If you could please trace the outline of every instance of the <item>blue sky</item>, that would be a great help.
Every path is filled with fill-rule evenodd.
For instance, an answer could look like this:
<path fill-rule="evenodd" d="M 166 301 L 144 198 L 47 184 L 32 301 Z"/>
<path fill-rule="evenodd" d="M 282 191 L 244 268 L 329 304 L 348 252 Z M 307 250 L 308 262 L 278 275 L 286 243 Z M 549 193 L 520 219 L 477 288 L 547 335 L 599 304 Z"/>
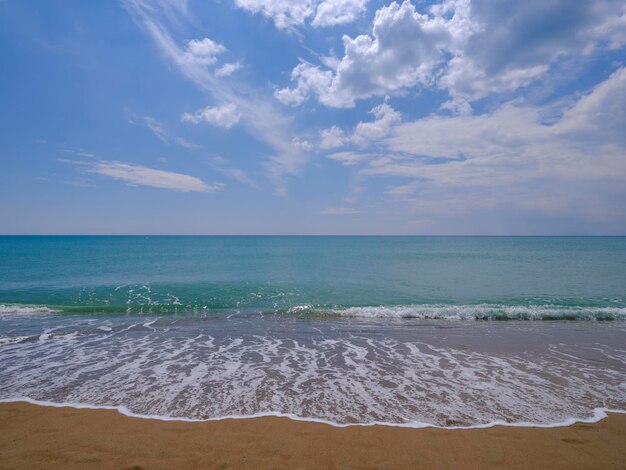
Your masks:
<path fill-rule="evenodd" d="M 0 137 L 0 234 L 626 234 L 626 5 L 623 1 L 463 0 L 389 2 L 369 0 L 219 0 L 211 2 L 175 0 L 70 1 L 0 0 Z"/>

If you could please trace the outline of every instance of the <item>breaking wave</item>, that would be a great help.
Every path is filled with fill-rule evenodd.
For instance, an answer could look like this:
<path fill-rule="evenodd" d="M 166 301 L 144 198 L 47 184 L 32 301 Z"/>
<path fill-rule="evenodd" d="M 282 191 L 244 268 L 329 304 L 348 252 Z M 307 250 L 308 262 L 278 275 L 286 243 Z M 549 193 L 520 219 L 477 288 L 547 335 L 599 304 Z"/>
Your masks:
<path fill-rule="evenodd" d="M 44 306 L 30 305 L 0 304 L 0 316 L 5 315 L 9 316 L 14 315 L 36 315 L 57 313 L 61 310 Z"/>
<path fill-rule="evenodd" d="M 528 321 L 533 320 L 552 321 L 556 320 L 581 321 L 626 321 L 626 307 L 563 306 L 550 304 L 542 305 L 467 304 L 463 305 L 437 304 L 386 305 L 372 306 L 345 306 L 299 305 L 286 308 L 214 308 L 198 305 L 183 305 L 175 303 L 154 305 L 84 305 L 60 306 L 0 304 L 0 316 L 25 316 L 59 314 L 85 314 L 110 313 L 164 315 L 181 313 L 211 315 L 230 315 L 245 316 L 249 314 L 260 315 L 285 315 L 289 316 L 339 318 L 454 320 L 468 321 L 472 320 L 487 321 L 517 320 Z"/>
<path fill-rule="evenodd" d="M 626 308 L 614 307 L 594 307 L 543 305 L 516 306 L 493 304 L 461 305 L 428 304 L 418 304 L 414 305 L 390 306 L 370 306 L 327 308 L 322 308 L 311 306 L 299 306 L 290 308 L 289 312 L 295 314 L 304 314 L 304 313 L 356 318 L 419 319 L 474 320 L 591 320 L 597 321 L 626 320 Z"/>

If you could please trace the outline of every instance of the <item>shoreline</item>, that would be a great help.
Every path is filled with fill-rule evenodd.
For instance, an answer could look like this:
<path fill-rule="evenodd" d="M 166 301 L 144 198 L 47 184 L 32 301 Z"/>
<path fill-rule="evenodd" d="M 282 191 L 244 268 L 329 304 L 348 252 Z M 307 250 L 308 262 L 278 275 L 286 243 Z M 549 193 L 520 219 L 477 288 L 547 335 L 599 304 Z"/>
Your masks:
<path fill-rule="evenodd" d="M 79 408 L 63 406 L 42 406 L 22 401 L 0 402 L 0 468 L 304 468 L 530 468 L 624 468 L 626 462 L 626 413 L 608 413 L 607 417 L 595 423 L 579 423 L 568 426 L 547 428 L 497 425 L 479 429 L 410 428 L 378 425 L 340 427 L 308 421 L 298 421 L 284 417 L 228 418 L 210 421 L 171 421 L 131 417 L 112 409 Z"/>
<path fill-rule="evenodd" d="M 456 431 L 457 430 L 470 430 L 489 429 L 495 427 L 511 427 L 549 429 L 567 427 L 577 424 L 595 424 L 607 418 L 609 414 L 626 414 L 626 410 L 614 409 L 598 407 L 593 409 L 593 416 L 586 418 L 569 418 L 565 421 L 553 423 L 517 422 L 494 421 L 487 423 L 474 425 L 446 426 L 418 422 L 414 423 L 375 422 L 359 423 L 339 423 L 321 418 L 307 417 L 286 413 L 274 412 L 261 413 L 248 415 L 230 415 L 211 418 L 196 418 L 176 417 L 164 415 L 147 415 L 133 412 L 123 405 L 118 406 L 96 405 L 66 402 L 62 403 L 32 399 L 27 397 L 22 397 L 11 399 L 0 399 L 0 404 L 23 403 L 36 406 L 56 408 L 67 408 L 81 410 L 100 410 L 113 411 L 130 418 L 167 422 L 198 423 L 217 422 L 227 420 L 245 420 L 267 418 L 275 418 L 286 419 L 297 422 L 320 424 L 338 428 L 365 427 L 386 427 L 404 429 L 435 429 Z"/>

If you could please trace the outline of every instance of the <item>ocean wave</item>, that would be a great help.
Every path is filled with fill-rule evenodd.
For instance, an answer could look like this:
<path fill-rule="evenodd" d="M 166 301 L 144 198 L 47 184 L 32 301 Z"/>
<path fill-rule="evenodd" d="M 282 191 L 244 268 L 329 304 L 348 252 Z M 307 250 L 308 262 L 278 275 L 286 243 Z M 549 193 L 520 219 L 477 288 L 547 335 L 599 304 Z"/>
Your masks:
<path fill-rule="evenodd" d="M 46 306 L 34 305 L 5 304 L 4 304 L 0 304 L 0 315 L 36 315 L 58 313 L 61 311 L 59 309 L 51 308 Z"/>
<path fill-rule="evenodd" d="M 452 305 L 448 304 L 418 304 L 357 306 L 297 305 L 286 308 L 263 308 L 259 307 L 233 308 L 212 308 L 202 305 L 183 305 L 175 304 L 143 305 L 82 305 L 60 306 L 0 304 L 0 316 L 11 316 L 18 315 L 31 316 L 55 314 L 125 314 L 148 315 L 188 314 L 205 315 L 222 315 L 242 317 L 252 314 L 326 317 L 334 318 L 395 319 L 458 320 L 466 321 L 473 320 L 549 320 L 590 321 L 626 321 L 626 307 L 558 305 L 554 304 L 535 305 L 475 304 Z"/>
<path fill-rule="evenodd" d="M 0 346 L 7 345 L 16 344 L 27 341 L 32 340 L 37 337 L 33 336 L 17 336 L 15 337 L 0 337 Z"/>
<path fill-rule="evenodd" d="M 27 315 L 68 314 L 126 314 L 149 315 L 164 315 L 178 313 L 194 313 L 199 314 L 211 311 L 218 311 L 218 309 L 211 309 L 206 306 L 184 305 L 174 302 L 175 303 L 153 304 L 123 304 L 118 305 L 102 304 L 48 305 L 0 304 L 0 316 Z"/>
<path fill-rule="evenodd" d="M 289 313 L 297 314 L 310 313 L 308 314 L 332 315 L 351 318 L 420 319 L 477 320 L 587 320 L 597 321 L 626 320 L 626 308 L 616 307 L 592 307 L 574 306 L 540 305 L 516 306 L 496 304 L 458 305 L 432 304 L 416 304 L 414 305 L 342 307 L 336 308 L 322 308 L 311 306 L 299 306 L 290 308 Z"/>

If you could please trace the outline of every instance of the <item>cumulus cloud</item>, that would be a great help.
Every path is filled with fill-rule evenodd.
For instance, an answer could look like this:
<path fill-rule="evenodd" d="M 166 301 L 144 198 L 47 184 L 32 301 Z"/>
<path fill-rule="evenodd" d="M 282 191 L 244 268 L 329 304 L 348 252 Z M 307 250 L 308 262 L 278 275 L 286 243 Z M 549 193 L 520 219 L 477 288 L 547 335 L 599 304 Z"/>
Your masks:
<path fill-rule="evenodd" d="M 354 130 L 351 140 L 358 145 L 364 145 L 372 141 L 378 140 L 387 135 L 394 124 L 400 122 L 402 114 L 395 110 L 388 103 L 384 103 L 373 108 L 370 112 L 376 119 L 370 122 L 359 122 Z"/>
<path fill-rule="evenodd" d="M 419 14 L 411 2 L 407 1 L 401 4 L 394 2 L 376 11 L 371 35 L 361 35 L 354 38 L 343 36 L 344 55 L 333 70 L 323 70 L 304 61 L 294 68 L 291 77 L 296 83 L 296 87 L 279 90 L 276 95 L 279 100 L 293 104 L 301 104 L 311 95 L 316 96 L 319 102 L 329 107 L 353 107 L 355 100 L 385 94 L 418 84 L 427 85 L 432 81 L 434 70 L 442 60 L 444 50 L 452 48 L 471 32 L 471 25 L 466 17 L 454 10 L 451 18 L 447 19 L 448 10 L 437 10 L 437 15 Z"/>
<path fill-rule="evenodd" d="M 599 0 L 595 2 L 573 2 L 569 0 L 510 2 L 495 0 L 446 0 L 429 7 L 421 14 L 409 0 L 399 4 L 394 2 L 377 10 L 370 34 L 343 37 L 344 55 L 334 64 L 326 64 L 326 68 L 301 61 L 293 70 L 290 78 L 296 85 L 278 90 L 275 96 L 285 104 L 300 105 L 313 95 L 321 104 L 331 107 L 353 107 L 356 100 L 398 92 L 415 86 L 443 88 L 449 92 L 452 100 L 445 106 L 457 111 L 469 111 L 468 103 L 495 93 L 511 92 L 529 84 L 544 76 L 561 57 L 582 57 L 598 48 L 622 48 L 626 42 L 626 7 L 621 0 Z"/>
<path fill-rule="evenodd" d="M 277 29 L 289 29 L 303 25 L 312 17 L 311 25 L 315 27 L 324 27 L 353 22 L 365 9 L 368 0 L 244 0 L 235 0 L 236 6 L 254 14 L 260 14 L 273 21 Z"/>
<path fill-rule="evenodd" d="M 218 183 L 210 185 L 196 177 L 178 173 L 155 169 L 143 166 L 116 161 L 109 161 L 87 162 L 66 161 L 80 166 L 83 172 L 101 175 L 125 182 L 130 185 L 135 186 L 146 186 L 172 190 L 182 192 L 209 192 L 219 190 L 223 188 L 223 184 Z"/>
<path fill-rule="evenodd" d="M 626 6 L 623 2 L 614 0 L 601 0 L 593 2 L 573 2 L 566 0 L 556 0 L 549 2 L 538 0 L 511 3 L 494 0 L 473 0 L 471 4 L 471 19 L 478 27 L 452 59 L 440 82 L 441 87 L 449 90 L 452 96 L 468 100 L 475 100 L 491 94 L 515 90 L 529 84 L 546 74 L 552 64 L 560 58 L 585 55 L 597 47 L 617 48 L 624 45 L 625 35 L 618 25 L 626 23 Z"/>
<path fill-rule="evenodd" d="M 318 5 L 315 16 L 311 24 L 315 27 L 333 26 L 353 22 L 366 10 L 367 0 L 326 0 Z"/>
<path fill-rule="evenodd" d="M 187 46 L 185 52 L 191 59 L 199 63 L 207 65 L 211 65 L 217 62 L 217 56 L 227 51 L 226 48 L 222 45 L 208 38 L 204 38 L 199 40 L 195 39 L 187 42 Z"/>
<path fill-rule="evenodd" d="M 322 149 L 329 149 L 343 146 L 346 141 L 346 136 L 345 131 L 334 125 L 330 128 L 320 131 L 320 142 L 319 147 Z"/>
<path fill-rule="evenodd" d="M 286 105 L 297 106 L 306 101 L 312 92 L 317 93 L 320 102 L 331 106 L 335 99 L 330 89 L 333 79 L 333 73 L 330 71 L 323 71 L 309 63 L 303 61 L 291 71 L 291 79 L 297 82 L 296 88 L 285 88 L 277 90 L 274 95 L 280 102 Z"/>
<path fill-rule="evenodd" d="M 365 146 L 372 142 L 379 140 L 387 135 L 393 126 L 401 121 L 401 114 L 390 106 L 387 102 L 381 104 L 372 108 L 369 114 L 373 115 L 375 119 L 373 121 L 359 122 L 352 132 L 347 132 L 335 126 L 321 131 L 319 147 L 322 149 L 327 149 L 341 147 L 351 143 L 361 146 Z"/>
<path fill-rule="evenodd" d="M 201 122 L 206 122 L 218 127 L 228 129 L 238 123 L 241 117 L 236 105 L 231 103 L 222 106 L 210 107 L 210 106 L 199 110 L 192 114 L 186 113 L 181 116 L 182 121 L 197 124 Z"/>
<path fill-rule="evenodd" d="M 251 13 L 260 14 L 272 20 L 278 29 L 284 29 L 303 24 L 306 18 L 310 16 L 314 13 L 315 2 L 312 0 L 235 0 L 235 4 L 239 7 Z"/>

